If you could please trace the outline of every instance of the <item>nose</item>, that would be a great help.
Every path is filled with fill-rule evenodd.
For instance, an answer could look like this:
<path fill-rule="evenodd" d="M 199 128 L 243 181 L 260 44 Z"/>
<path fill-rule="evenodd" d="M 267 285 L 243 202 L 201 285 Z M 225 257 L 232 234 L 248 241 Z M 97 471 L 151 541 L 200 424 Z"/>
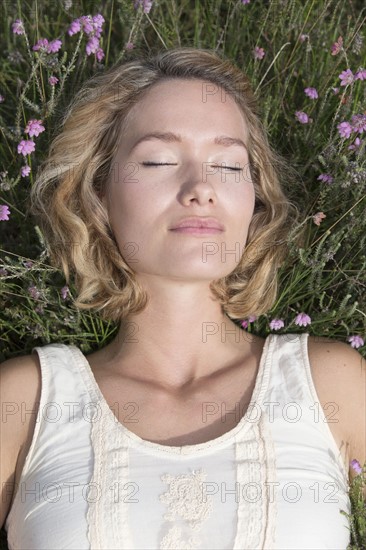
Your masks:
<path fill-rule="evenodd" d="M 215 203 L 217 199 L 215 190 L 211 182 L 210 174 L 213 174 L 216 169 L 211 167 L 206 163 L 198 161 L 182 167 L 182 174 L 183 172 L 181 188 L 179 192 L 179 198 L 185 205 L 194 200 L 201 204 L 209 202 Z"/>

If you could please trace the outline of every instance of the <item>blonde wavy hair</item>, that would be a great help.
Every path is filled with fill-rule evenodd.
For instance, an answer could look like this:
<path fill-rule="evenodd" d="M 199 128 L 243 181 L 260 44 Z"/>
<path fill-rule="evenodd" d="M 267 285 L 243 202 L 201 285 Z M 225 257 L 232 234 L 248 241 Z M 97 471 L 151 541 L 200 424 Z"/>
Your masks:
<path fill-rule="evenodd" d="M 248 78 L 241 69 L 211 50 L 195 48 L 181 47 L 148 54 L 127 62 L 120 63 L 88 79 L 72 99 L 61 122 L 61 131 L 51 142 L 47 158 L 41 165 L 30 194 L 30 213 L 35 216 L 43 234 L 52 266 L 63 271 L 69 285 L 71 272 L 75 273 L 75 287 L 78 293 L 73 303 L 77 309 L 97 311 L 104 320 L 120 321 L 143 310 L 147 304 L 148 295 L 135 278 L 135 272 L 125 260 L 117 244 L 110 225 L 108 214 L 101 200 L 112 172 L 114 154 L 130 110 L 154 84 L 167 79 L 197 79 L 210 82 L 224 90 L 234 99 L 241 110 L 248 129 L 249 164 L 255 191 L 255 210 L 249 227 L 246 245 L 237 267 L 228 275 L 210 283 L 210 288 L 226 314 L 232 319 L 243 319 L 251 315 L 262 315 L 272 308 L 278 293 L 278 269 L 287 255 L 289 231 L 295 227 L 299 213 L 297 208 L 282 191 L 280 180 L 288 174 L 294 175 L 284 158 L 271 148 L 259 116 L 257 103 Z"/>

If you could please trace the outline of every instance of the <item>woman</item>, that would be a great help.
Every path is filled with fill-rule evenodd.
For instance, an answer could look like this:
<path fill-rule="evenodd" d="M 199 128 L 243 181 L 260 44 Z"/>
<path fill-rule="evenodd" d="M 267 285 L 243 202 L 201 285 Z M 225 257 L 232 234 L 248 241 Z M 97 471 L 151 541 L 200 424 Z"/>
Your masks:
<path fill-rule="evenodd" d="M 347 492 L 349 455 L 364 459 L 362 382 L 366 380 L 359 353 L 342 343 L 310 337 L 307 333 L 257 337 L 238 327 L 234 320 L 267 312 L 275 302 L 277 291 L 276 271 L 286 255 L 286 239 L 297 218 L 296 210 L 281 190 L 279 175 L 287 166 L 268 144 L 248 79 L 239 68 L 210 50 L 178 48 L 116 66 L 89 80 L 75 96 L 32 191 L 32 211 L 42 223 L 53 265 L 63 268 L 67 281 L 74 270 L 78 293 L 76 307 L 98 310 L 104 318 L 121 323 L 115 340 L 87 357 L 75 346 L 58 343 L 34 348 L 31 355 L 6 361 L 2 366 L 4 402 L 17 400 L 42 413 L 38 423 L 34 417 L 24 426 L 16 413 L 7 415 L 2 482 L 14 482 L 15 490 L 8 489 L 1 513 L 11 549 L 210 548 L 347 548 L 350 527 L 340 510 L 351 511 Z"/>

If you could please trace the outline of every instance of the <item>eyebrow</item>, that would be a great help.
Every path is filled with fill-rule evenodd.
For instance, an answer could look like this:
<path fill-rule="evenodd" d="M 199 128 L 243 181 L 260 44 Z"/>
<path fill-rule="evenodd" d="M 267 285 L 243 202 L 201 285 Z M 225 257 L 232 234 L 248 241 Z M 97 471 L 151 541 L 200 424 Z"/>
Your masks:
<path fill-rule="evenodd" d="M 158 139 L 167 143 L 183 142 L 181 135 L 170 132 L 151 132 L 140 137 L 132 147 L 130 153 L 141 143 L 145 141 L 150 141 L 154 139 Z M 217 145 L 221 145 L 225 147 L 238 146 L 244 147 L 247 150 L 245 143 L 240 139 L 231 137 L 225 135 L 221 135 L 214 138 L 213 143 Z"/>

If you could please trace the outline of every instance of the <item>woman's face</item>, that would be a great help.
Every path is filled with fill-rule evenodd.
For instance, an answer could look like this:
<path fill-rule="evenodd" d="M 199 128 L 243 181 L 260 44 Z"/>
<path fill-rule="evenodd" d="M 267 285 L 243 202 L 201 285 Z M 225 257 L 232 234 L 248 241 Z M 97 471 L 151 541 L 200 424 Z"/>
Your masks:
<path fill-rule="evenodd" d="M 138 276 L 152 275 L 183 281 L 211 281 L 228 275 L 238 265 L 245 246 L 249 226 L 254 210 L 255 194 L 250 172 L 247 149 L 239 144 L 228 146 L 228 142 L 214 143 L 215 137 L 226 136 L 247 142 L 247 129 L 241 112 L 232 98 L 209 82 L 179 79 L 166 81 L 155 85 L 129 113 L 127 127 L 120 140 L 104 202 L 108 210 L 112 229 L 122 255 Z M 196 233 L 171 230 L 172 226 L 186 217 L 216 218 L 225 229 L 214 233 Z M 141 139 L 150 133 L 166 133 L 180 135 L 181 141 L 174 137 Z M 163 166 L 148 166 L 143 163 L 167 163 Z M 224 167 L 242 168 L 244 171 L 230 170 Z"/>

